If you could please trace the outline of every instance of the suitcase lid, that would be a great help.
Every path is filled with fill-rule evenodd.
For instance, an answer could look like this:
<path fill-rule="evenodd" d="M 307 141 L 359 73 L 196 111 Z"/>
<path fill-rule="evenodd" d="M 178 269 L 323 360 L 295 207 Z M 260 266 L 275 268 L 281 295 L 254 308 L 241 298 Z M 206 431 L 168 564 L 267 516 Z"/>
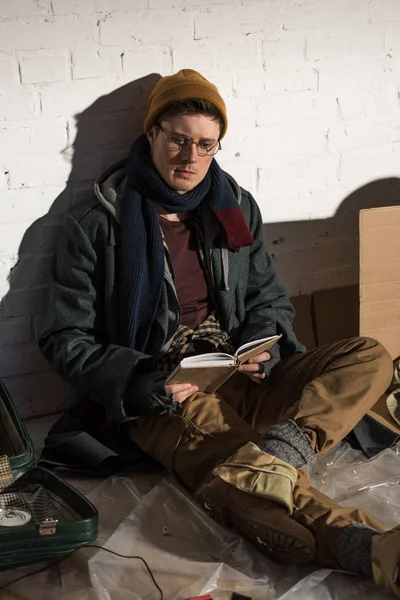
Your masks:
<path fill-rule="evenodd" d="M 95 506 L 75 488 L 46 469 L 34 466 L 35 458 L 33 443 L 24 424 L 19 415 L 4 384 L 0 381 L 0 454 L 3 462 L 0 466 L 0 483 L 4 484 L 0 492 L 3 496 L 3 506 L 12 510 L 4 513 L 14 512 L 11 518 L 34 517 L 21 523 L 22 527 L 6 526 L 0 526 L 0 571 L 50 559 L 61 556 L 66 556 L 75 550 L 94 541 L 98 535 L 98 512 Z"/>
<path fill-rule="evenodd" d="M 8 455 L 14 476 L 17 477 L 35 464 L 35 455 L 33 443 L 24 424 L 19 415 L 4 384 L 0 380 L 0 455 Z"/>

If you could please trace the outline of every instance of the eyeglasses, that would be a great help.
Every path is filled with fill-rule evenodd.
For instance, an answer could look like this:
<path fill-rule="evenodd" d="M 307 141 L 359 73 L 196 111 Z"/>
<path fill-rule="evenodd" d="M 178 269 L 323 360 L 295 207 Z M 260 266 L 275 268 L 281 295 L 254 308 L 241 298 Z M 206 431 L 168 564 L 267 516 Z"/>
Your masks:
<path fill-rule="evenodd" d="M 163 134 L 170 149 L 174 151 L 189 150 L 191 149 L 192 144 L 195 144 L 198 155 L 202 157 L 215 155 L 222 148 L 219 139 L 218 141 L 202 140 L 195 142 L 192 138 L 169 133 L 165 132 L 159 122 L 157 125 Z"/>

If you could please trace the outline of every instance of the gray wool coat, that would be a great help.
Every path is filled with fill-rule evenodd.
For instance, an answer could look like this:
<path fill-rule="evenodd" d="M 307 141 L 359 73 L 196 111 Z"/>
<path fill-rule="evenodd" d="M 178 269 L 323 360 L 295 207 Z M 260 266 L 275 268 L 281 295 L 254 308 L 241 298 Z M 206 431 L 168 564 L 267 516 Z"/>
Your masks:
<path fill-rule="evenodd" d="M 48 299 L 48 306 L 39 341 L 40 348 L 54 370 L 71 383 L 76 392 L 78 403 L 89 402 L 93 409 L 101 412 L 105 421 L 120 430 L 120 424 L 136 415 L 125 412 L 124 397 L 128 389 L 134 395 L 135 373 L 149 368 L 153 361 L 167 350 L 173 335 L 180 322 L 180 312 L 171 274 L 166 260 L 162 297 L 145 352 L 121 346 L 118 341 L 118 276 L 119 208 L 126 184 L 125 173 L 122 162 L 110 168 L 95 184 L 95 195 L 92 200 L 75 208 L 64 217 L 60 232 Z M 264 246 L 261 214 L 253 197 L 228 176 L 254 239 L 254 244 L 237 252 L 227 249 L 221 241 L 217 219 L 205 203 L 201 205 L 200 215 L 205 233 L 206 253 L 212 275 L 217 313 L 223 328 L 228 332 L 234 345 L 238 346 L 252 340 L 277 334 L 283 334 L 268 363 L 269 373 L 280 359 L 305 350 L 304 346 L 297 340 L 292 328 L 294 310 L 277 277 L 272 258 Z M 55 429 L 68 439 L 68 421 L 64 416 L 63 426 Z M 80 413 L 75 411 L 73 429 L 79 429 L 76 420 Z M 99 438 L 92 428 L 89 437 Z"/>

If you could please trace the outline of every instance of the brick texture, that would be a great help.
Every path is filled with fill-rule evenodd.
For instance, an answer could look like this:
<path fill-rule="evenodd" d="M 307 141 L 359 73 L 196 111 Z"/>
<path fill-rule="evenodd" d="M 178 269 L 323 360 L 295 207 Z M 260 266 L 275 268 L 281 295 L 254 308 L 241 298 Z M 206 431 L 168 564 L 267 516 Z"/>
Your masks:
<path fill-rule="evenodd" d="M 94 178 L 110 164 L 124 156 L 132 139 L 141 132 L 147 97 L 158 76 L 183 68 L 195 68 L 217 84 L 228 106 L 229 127 L 218 162 L 257 198 L 265 223 L 266 244 L 274 255 L 281 278 L 291 295 L 357 282 L 357 210 L 367 205 L 399 203 L 400 103 L 400 3 L 396 0 L 13 0 L 0 0 L 0 371 L 24 417 L 58 411 L 63 405 L 69 389 L 48 367 L 36 346 L 61 214 L 90 195 Z"/>

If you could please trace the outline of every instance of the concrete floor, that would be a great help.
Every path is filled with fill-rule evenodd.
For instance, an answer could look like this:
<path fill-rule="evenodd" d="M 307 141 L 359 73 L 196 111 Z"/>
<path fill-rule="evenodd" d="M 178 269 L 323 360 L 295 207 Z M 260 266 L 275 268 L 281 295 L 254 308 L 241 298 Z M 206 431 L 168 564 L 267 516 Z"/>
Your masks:
<path fill-rule="evenodd" d="M 96 543 L 124 554 L 140 556 L 146 559 L 164 592 L 164 600 L 181 600 L 210 592 L 214 600 L 231 600 L 232 590 L 248 595 L 254 600 L 343 600 L 350 597 L 354 600 L 390 600 L 391 596 L 379 589 L 371 582 L 328 570 L 277 565 L 264 557 L 237 535 L 212 523 L 173 482 L 164 479 L 166 472 L 161 472 L 104 478 L 65 474 L 65 479 L 89 498 L 98 508 L 100 520 L 100 533 Z M 0 600 L 157 600 L 161 597 L 141 562 L 112 556 L 103 551 L 84 548 L 40 574 L 35 574 L 9 586 L 9 582 L 41 568 L 42 564 L 0 572 Z M 390 528 L 400 522 L 400 452 L 387 450 L 372 461 L 367 461 L 358 453 L 345 445 L 314 462 L 312 483 L 329 496 L 347 506 L 359 506 L 380 518 Z M 26 426 L 39 456 L 47 432 L 58 417 L 52 416 L 27 421 Z M 172 535 L 162 535 L 165 525 Z"/>

